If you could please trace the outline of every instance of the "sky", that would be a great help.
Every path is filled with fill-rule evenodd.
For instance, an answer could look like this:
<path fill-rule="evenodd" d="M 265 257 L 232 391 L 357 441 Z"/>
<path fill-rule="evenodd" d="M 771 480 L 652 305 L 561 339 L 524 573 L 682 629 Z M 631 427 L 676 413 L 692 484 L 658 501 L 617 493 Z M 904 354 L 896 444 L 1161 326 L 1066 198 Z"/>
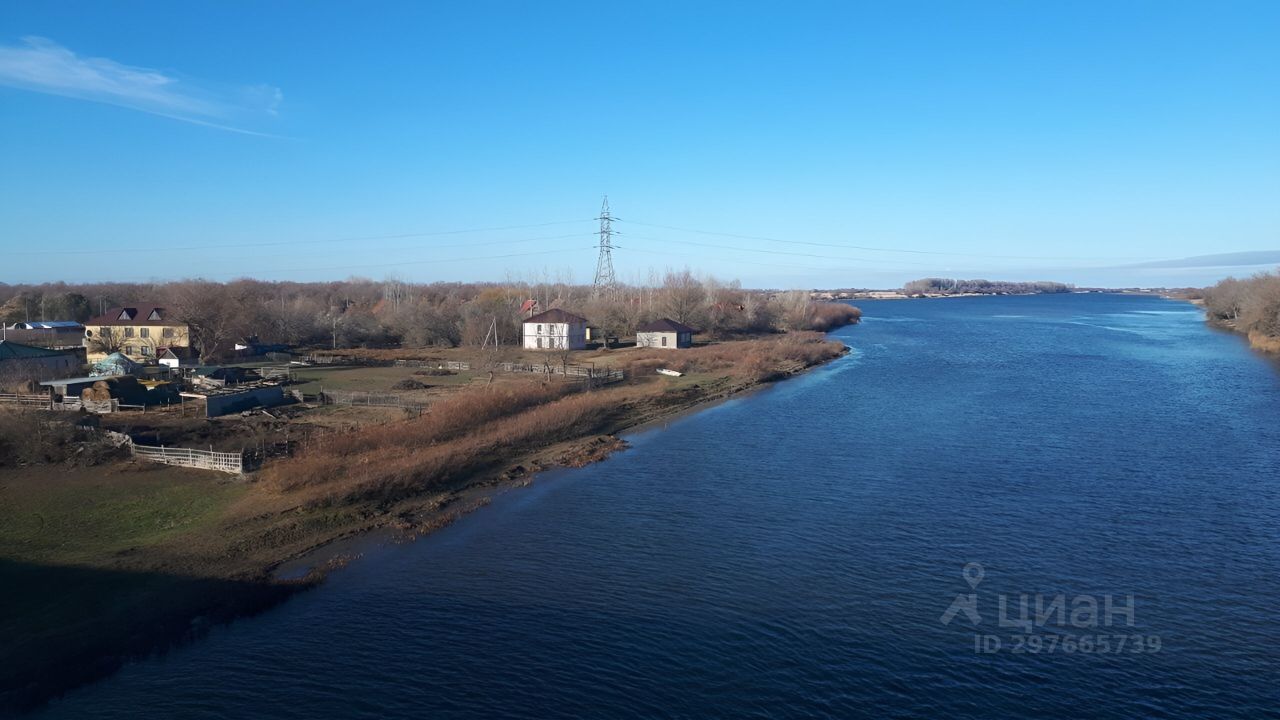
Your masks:
<path fill-rule="evenodd" d="M 49 2 L 0 4 L 0 282 L 263 278 L 289 280 L 395 277 L 419 282 L 555 278 L 590 283 L 596 268 L 597 218 L 605 194 L 616 217 L 614 263 L 619 279 L 636 282 L 674 267 L 759 287 L 894 287 L 924 276 L 1060 281 L 1103 286 L 1198 285 L 1275 266 L 1280 258 L 1280 10 L 1278 2 L 1008 2 L 778 2 L 377 2 Z M 1247 265 L 1224 260 L 1169 262 L 1183 257 L 1251 253 Z"/>

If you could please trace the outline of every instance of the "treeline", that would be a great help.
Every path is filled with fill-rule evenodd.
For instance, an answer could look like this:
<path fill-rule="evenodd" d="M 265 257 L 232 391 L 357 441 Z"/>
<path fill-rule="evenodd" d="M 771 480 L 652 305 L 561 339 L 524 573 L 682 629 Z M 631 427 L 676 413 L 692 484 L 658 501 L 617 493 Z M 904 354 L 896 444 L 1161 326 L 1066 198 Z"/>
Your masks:
<path fill-rule="evenodd" d="M 645 286 L 626 286 L 604 295 L 593 294 L 592 287 L 557 281 L 417 284 L 394 279 L 379 281 L 357 278 L 344 281 L 305 283 L 244 279 L 223 283 L 197 279 L 155 284 L 117 283 L 84 284 L 0 285 L 0 320 L 6 323 L 34 320 L 86 320 L 107 308 L 153 303 L 167 308 L 170 317 L 191 326 L 192 343 L 207 359 L 225 355 L 237 340 L 255 336 L 262 342 L 304 346 L 368 347 L 447 347 L 481 344 L 494 330 L 502 344 L 519 343 L 523 308 L 533 300 L 539 310 L 562 308 L 580 314 L 609 336 L 629 336 L 640 323 L 667 316 L 718 338 L 792 330 L 827 330 L 858 321 L 860 312 L 850 305 L 811 302 L 807 292 L 768 293 L 743 289 L 738 283 L 698 277 L 686 269 L 656 276 Z"/>
<path fill-rule="evenodd" d="M 1074 285 L 1047 281 L 1023 282 L 993 281 L 980 279 L 966 280 L 943 278 L 923 278 L 906 283 L 901 290 L 907 295 L 929 295 L 980 294 L 1040 294 L 1072 292 Z"/>
<path fill-rule="evenodd" d="M 1280 338 L 1280 272 L 1262 272 L 1245 279 L 1227 278 L 1203 290 L 1204 304 L 1208 317 L 1212 320 L 1253 336 L 1260 335 L 1264 338 Z"/>

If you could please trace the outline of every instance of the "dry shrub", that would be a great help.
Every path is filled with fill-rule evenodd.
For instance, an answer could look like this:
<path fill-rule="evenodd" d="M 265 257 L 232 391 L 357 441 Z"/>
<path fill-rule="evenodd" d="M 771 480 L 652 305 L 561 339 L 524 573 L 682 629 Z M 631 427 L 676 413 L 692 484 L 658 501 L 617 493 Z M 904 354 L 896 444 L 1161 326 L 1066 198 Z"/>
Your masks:
<path fill-rule="evenodd" d="M 86 448 L 80 444 L 83 434 L 74 424 L 75 416 L 65 413 L 53 414 L 32 410 L 0 408 L 0 467 L 27 464 L 42 464 L 63 462 L 85 453 Z M 97 452 L 90 452 L 86 457 L 96 457 Z"/>
<path fill-rule="evenodd" d="M 858 323 L 861 317 L 861 312 L 859 308 L 844 303 L 822 302 L 820 303 L 811 303 L 804 326 L 806 330 L 825 332 L 841 327 Z"/>

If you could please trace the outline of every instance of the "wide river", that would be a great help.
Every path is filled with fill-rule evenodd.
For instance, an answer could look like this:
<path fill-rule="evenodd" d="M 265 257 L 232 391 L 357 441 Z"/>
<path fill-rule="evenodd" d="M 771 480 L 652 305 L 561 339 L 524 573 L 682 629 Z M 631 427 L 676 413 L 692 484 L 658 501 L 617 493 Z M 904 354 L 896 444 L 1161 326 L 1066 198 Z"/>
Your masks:
<path fill-rule="evenodd" d="M 862 303 L 866 322 L 833 334 L 854 348 L 850 355 L 818 370 L 628 438 L 635 447 L 589 468 L 551 473 L 437 534 L 411 544 L 375 547 L 315 590 L 161 657 L 136 663 L 47 707 L 47 717 L 183 718 L 806 717 L 993 718 L 1027 717 L 1280 718 L 1280 372 L 1237 337 L 1208 329 L 1195 307 L 1148 296 L 1072 295 Z"/>

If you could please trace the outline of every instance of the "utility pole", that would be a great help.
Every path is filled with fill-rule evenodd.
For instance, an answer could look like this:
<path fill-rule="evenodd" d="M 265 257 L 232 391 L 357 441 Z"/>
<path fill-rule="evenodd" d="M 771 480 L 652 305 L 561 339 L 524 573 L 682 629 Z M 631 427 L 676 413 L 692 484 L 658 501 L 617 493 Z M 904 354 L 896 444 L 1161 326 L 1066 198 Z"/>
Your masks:
<path fill-rule="evenodd" d="M 598 262 L 594 280 L 594 292 L 597 296 L 602 293 L 611 293 L 616 287 L 616 279 L 612 259 L 612 239 L 613 233 L 611 225 L 613 219 L 610 212 L 607 196 L 605 196 L 602 205 L 601 215 L 597 218 L 600 222 Z"/>

